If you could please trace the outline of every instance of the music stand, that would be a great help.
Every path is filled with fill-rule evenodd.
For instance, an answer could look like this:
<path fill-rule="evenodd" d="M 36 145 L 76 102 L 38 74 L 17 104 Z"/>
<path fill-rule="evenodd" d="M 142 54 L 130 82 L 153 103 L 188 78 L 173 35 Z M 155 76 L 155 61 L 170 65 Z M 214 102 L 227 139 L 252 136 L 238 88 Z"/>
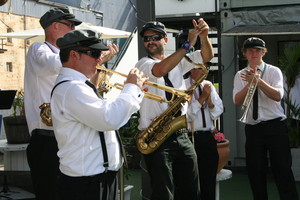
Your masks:
<path fill-rule="evenodd" d="M 0 110 L 5 109 L 10 109 L 13 103 L 17 90 L 0 90 Z"/>

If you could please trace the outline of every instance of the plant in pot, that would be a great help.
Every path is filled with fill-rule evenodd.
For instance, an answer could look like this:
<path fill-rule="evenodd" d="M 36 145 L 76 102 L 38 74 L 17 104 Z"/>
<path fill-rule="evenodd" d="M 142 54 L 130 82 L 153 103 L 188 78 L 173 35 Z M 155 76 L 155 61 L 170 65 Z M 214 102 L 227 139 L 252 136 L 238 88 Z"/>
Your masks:
<path fill-rule="evenodd" d="M 226 164 L 228 160 L 230 155 L 230 151 L 229 144 L 230 143 L 228 139 L 226 139 L 224 133 L 220 132 L 216 129 L 215 129 L 211 131 L 217 143 L 217 148 L 219 156 L 219 160 L 218 164 L 217 173 L 221 171 Z"/>
<path fill-rule="evenodd" d="M 17 144 L 28 143 L 30 138 L 29 132 L 25 116 L 24 101 L 24 92 L 25 91 L 22 90 L 18 91 L 12 105 L 13 111 L 13 115 L 9 116 L 3 118 L 4 127 L 6 135 L 7 141 L 10 144 Z"/>
<path fill-rule="evenodd" d="M 289 129 L 289 135 L 291 148 L 295 148 L 299 147 L 300 143 L 299 123 L 299 115 L 300 105 L 296 105 L 296 103 L 292 101 L 291 91 L 295 84 L 296 79 L 299 78 L 300 66 L 300 45 L 295 47 L 290 48 L 286 48 L 284 51 L 284 55 L 283 56 L 279 58 L 279 67 L 282 71 L 285 77 L 285 95 L 284 99 L 283 99 L 286 105 L 286 111 L 287 121 Z M 292 121 L 296 121 L 296 124 L 292 124 Z M 294 119 L 298 119 L 298 120 L 294 120 Z"/>
<path fill-rule="evenodd" d="M 138 127 L 137 129 L 138 125 L 139 114 L 138 113 L 133 115 L 132 116 L 126 125 L 125 125 L 119 130 L 122 141 L 126 151 L 127 158 L 128 164 L 128 168 L 131 169 L 137 169 L 141 166 L 139 166 L 141 157 L 141 155 L 136 146 L 136 137 L 139 132 Z"/>

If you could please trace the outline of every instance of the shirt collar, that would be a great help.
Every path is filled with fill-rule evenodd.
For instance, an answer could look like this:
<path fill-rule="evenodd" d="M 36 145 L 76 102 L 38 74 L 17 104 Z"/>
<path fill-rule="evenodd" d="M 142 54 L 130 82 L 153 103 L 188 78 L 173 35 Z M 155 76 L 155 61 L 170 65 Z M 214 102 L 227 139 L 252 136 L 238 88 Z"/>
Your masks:
<path fill-rule="evenodd" d="M 71 80 L 77 80 L 85 82 L 85 81 L 89 80 L 85 75 L 73 69 L 65 67 L 62 67 L 60 73 L 60 75 L 62 75 L 70 77 Z"/>
<path fill-rule="evenodd" d="M 257 70 L 258 69 L 261 71 L 263 71 L 264 67 L 264 62 L 263 62 L 258 66 Z"/>
<path fill-rule="evenodd" d="M 264 64 L 266 63 L 262 62 L 257 68 L 257 70 L 263 71 L 264 67 Z M 248 65 L 247 68 L 249 69 L 253 69 Z"/>
<path fill-rule="evenodd" d="M 59 54 L 60 51 L 59 48 L 58 48 L 50 43 L 46 41 L 45 42 L 53 52 L 53 53 L 58 54 Z"/>

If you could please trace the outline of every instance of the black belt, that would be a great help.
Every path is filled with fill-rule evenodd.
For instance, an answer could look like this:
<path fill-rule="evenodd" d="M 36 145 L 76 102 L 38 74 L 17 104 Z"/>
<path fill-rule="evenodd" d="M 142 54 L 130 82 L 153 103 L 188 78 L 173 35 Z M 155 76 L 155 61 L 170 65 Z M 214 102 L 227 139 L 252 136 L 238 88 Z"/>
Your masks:
<path fill-rule="evenodd" d="M 206 131 L 195 131 L 194 134 L 205 134 L 210 133 L 212 132 L 208 130 Z"/>
<path fill-rule="evenodd" d="M 69 176 L 61 172 L 60 171 L 60 176 L 63 176 L 70 179 L 74 179 L 74 178 L 78 179 L 93 178 L 100 178 L 104 176 L 110 175 L 115 176 L 118 172 L 119 171 L 114 171 L 108 170 L 106 171 L 105 171 L 102 173 L 89 176 L 83 176 L 75 177 Z"/>
<path fill-rule="evenodd" d="M 273 119 L 259 122 L 258 124 L 264 124 L 268 123 L 281 121 L 282 118 L 280 117 Z"/>
<path fill-rule="evenodd" d="M 32 136 L 36 135 L 45 136 L 51 137 L 55 137 L 54 135 L 54 131 L 52 130 L 38 129 L 34 129 L 31 134 Z"/>

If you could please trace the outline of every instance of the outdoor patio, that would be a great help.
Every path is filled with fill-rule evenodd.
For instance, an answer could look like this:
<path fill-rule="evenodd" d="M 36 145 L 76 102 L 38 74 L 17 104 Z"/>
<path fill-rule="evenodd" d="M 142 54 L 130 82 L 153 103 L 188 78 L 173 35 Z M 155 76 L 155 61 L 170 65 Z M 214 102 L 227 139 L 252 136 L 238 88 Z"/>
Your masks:
<path fill-rule="evenodd" d="M 220 181 L 220 200 L 252 200 L 251 189 L 248 180 L 246 171 L 243 167 L 241 168 L 231 168 L 232 174 L 232 178 L 224 181 Z M 131 200 L 141 200 L 142 198 L 140 194 L 141 188 L 141 170 L 138 169 L 128 170 L 129 176 L 128 180 L 125 179 L 125 184 L 135 185 L 131 193 Z M 268 175 L 268 184 L 269 200 L 279 200 L 277 191 L 271 171 Z M 300 182 L 297 182 L 297 187 L 299 195 L 300 193 Z"/>
<path fill-rule="evenodd" d="M 244 167 L 237 168 L 229 168 L 232 172 L 232 178 L 220 182 L 220 200 L 252 200 L 251 192 L 250 187 L 248 180 L 246 171 Z M 142 183 L 141 179 L 141 175 L 142 171 L 139 169 L 126 169 L 126 175 L 129 177 L 124 179 L 125 185 L 133 185 L 134 187 L 131 193 L 131 200 L 142 200 L 141 193 Z M 277 191 L 271 171 L 268 175 L 268 182 L 269 200 L 279 200 Z M 10 182 L 14 179 L 18 179 L 19 176 L 22 179 L 29 178 L 29 174 L 16 173 L 13 177 L 10 173 L 8 176 L 8 182 L 10 188 Z M 3 163 L 3 154 L 0 154 L 0 171 L 4 170 Z M 300 182 L 297 182 L 297 187 L 299 195 L 300 193 Z M 0 178 L 0 185 L 2 185 L 3 180 L 2 175 Z M 4 172 L 0 174 L 0 175 L 4 173 Z M 29 188 L 23 188 L 28 189 Z"/>

